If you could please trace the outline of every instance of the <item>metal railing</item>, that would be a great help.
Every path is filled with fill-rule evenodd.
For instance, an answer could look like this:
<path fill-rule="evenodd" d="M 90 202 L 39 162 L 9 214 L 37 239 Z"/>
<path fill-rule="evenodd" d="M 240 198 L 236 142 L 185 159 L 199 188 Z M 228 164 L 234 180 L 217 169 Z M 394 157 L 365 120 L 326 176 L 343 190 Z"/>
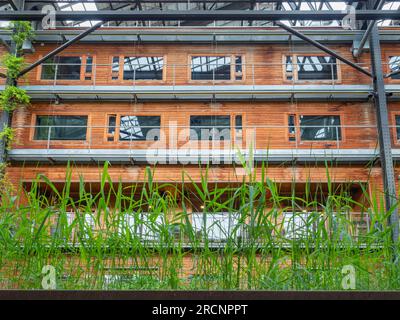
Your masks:
<path fill-rule="evenodd" d="M 189 247 L 193 245 L 203 245 L 206 241 L 212 245 L 224 245 L 229 241 L 235 245 L 244 245 L 250 243 L 261 244 L 269 240 L 284 242 L 311 240 L 317 237 L 317 225 L 327 231 L 327 237 L 341 241 L 354 241 L 365 240 L 366 235 L 373 229 L 368 211 L 364 212 L 349 211 L 341 213 L 342 218 L 338 218 L 338 213 L 327 214 L 320 212 L 291 212 L 281 211 L 272 223 L 276 227 L 269 230 L 268 239 L 264 238 L 267 236 L 264 224 L 260 225 L 256 220 L 252 222 L 250 216 L 241 216 L 237 213 L 221 212 L 194 212 L 188 214 L 188 220 L 193 229 L 193 238 L 192 243 L 186 228 L 164 221 L 164 215 L 162 212 L 153 223 L 144 217 L 150 213 L 140 213 L 141 218 L 136 218 L 128 223 L 128 219 L 120 221 L 115 227 L 115 236 L 124 236 L 128 234 L 144 243 L 149 244 L 166 243 L 166 234 L 170 241 L 185 243 Z M 102 219 L 90 222 L 85 221 L 82 228 L 75 222 L 76 214 L 72 214 L 73 218 L 64 226 L 73 227 L 68 237 L 61 238 L 69 245 L 95 237 L 100 233 L 108 231 L 104 227 Z M 58 219 L 52 219 L 49 230 L 49 236 L 62 236 Z M 125 218 L 133 218 L 135 214 L 125 216 Z M 79 240 L 77 234 L 81 236 Z"/>
<path fill-rule="evenodd" d="M 355 83 L 353 73 L 349 74 L 342 71 L 340 62 L 332 63 L 319 63 L 315 64 L 294 62 L 290 63 L 242 63 L 235 65 L 234 59 L 230 59 L 232 63 L 225 65 L 213 63 L 205 64 L 170 64 L 164 63 L 132 64 L 118 65 L 118 70 L 113 69 L 116 64 L 70 64 L 44 63 L 39 71 L 33 71 L 40 73 L 38 80 L 28 79 L 26 84 L 33 84 L 63 85 L 77 82 L 83 85 L 123 85 L 127 86 L 158 85 L 172 86 L 183 85 L 233 85 L 283 85 L 317 84 L 337 85 L 349 79 L 355 84 L 371 84 L 370 78 L 360 75 Z M 63 72 L 65 79 L 60 78 L 59 67 L 80 69 L 73 72 Z M 45 75 L 47 79 L 43 79 L 43 71 L 46 66 L 52 67 L 53 73 Z M 200 69 L 199 76 L 203 79 L 193 79 L 193 73 L 195 69 Z M 330 68 L 330 72 L 321 72 L 326 65 Z M 366 69 L 370 68 L 368 64 L 358 64 Z M 86 73 L 86 66 L 91 66 L 91 71 Z M 224 66 L 228 68 L 222 71 L 217 68 Z M 21 79 L 20 84 L 24 85 L 24 79 Z M 240 71 L 235 71 L 238 66 Z M 313 76 L 311 69 L 315 71 Z M 391 69 L 387 67 L 388 72 Z M 301 77 L 311 78 L 306 79 Z"/>
<path fill-rule="evenodd" d="M 265 125 L 236 127 L 232 126 L 180 126 L 174 123 L 164 126 L 143 126 L 139 125 L 133 126 L 99 126 L 93 125 L 83 126 L 63 126 L 59 125 L 37 126 L 15 126 L 16 142 L 13 149 L 30 148 L 53 149 L 148 149 L 169 150 L 186 149 L 209 150 L 218 149 L 222 150 L 275 149 L 374 149 L 378 147 L 377 130 L 375 125 L 323 125 L 319 126 L 309 125 Z M 400 148 L 398 132 L 399 126 L 389 126 L 393 136 L 393 148 Z M 33 137 L 27 140 L 23 137 Z"/>

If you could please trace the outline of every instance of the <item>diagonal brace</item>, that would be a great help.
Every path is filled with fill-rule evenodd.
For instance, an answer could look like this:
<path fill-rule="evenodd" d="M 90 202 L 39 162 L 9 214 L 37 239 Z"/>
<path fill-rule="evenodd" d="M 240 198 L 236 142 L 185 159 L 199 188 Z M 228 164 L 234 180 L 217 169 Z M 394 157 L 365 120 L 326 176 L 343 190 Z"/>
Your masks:
<path fill-rule="evenodd" d="M 353 52 L 353 56 L 356 58 L 360 57 L 364 49 L 365 44 L 367 41 L 372 30 L 376 23 L 376 21 L 370 21 L 365 32 L 364 33 L 362 38 L 358 46 L 358 48 L 354 48 Z M 376 9 L 377 10 L 381 10 L 385 3 L 385 0 L 380 0 Z"/>
<path fill-rule="evenodd" d="M 343 57 L 334 51 L 330 49 L 322 44 L 299 32 L 293 28 L 284 24 L 280 22 L 276 22 L 276 25 L 287 31 L 292 34 L 301 39 L 307 42 L 321 50 L 325 52 L 329 55 L 334 57 L 339 60 L 355 69 L 360 72 L 372 78 L 373 78 L 373 75 L 368 71 L 363 68 L 357 64 Z"/>
<path fill-rule="evenodd" d="M 49 53 L 29 66 L 24 69 L 18 74 L 18 78 L 22 76 L 33 69 L 41 64 L 48 59 L 52 58 L 54 56 L 67 48 L 71 45 L 75 43 L 87 35 L 91 33 L 103 25 L 104 23 L 105 22 L 101 21 L 91 27 L 80 34 L 73 38 L 54 50 Z"/>

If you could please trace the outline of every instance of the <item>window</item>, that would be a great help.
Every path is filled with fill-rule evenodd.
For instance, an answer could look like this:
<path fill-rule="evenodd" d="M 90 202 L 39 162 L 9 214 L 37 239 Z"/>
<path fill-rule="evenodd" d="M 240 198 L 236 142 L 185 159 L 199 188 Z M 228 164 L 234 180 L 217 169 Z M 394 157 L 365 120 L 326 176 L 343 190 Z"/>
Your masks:
<path fill-rule="evenodd" d="M 92 79 L 93 63 L 93 57 L 89 56 L 86 57 L 85 72 L 85 80 L 90 80 Z"/>
<path fill-rule="evenodd" d="M 235 137 L 236 141 L 238 141 L 242 140 L 243 131 L 242 120 L 242 116 L 240 115 L 236 115 L 235 118 Z"/>
<path fill-rule="evenodd" d="M 160 116 L 140 116 L 124 115 L 120 115 L 120 121 L 119 140 L 121 141 L 142 140 L 155 141 L 159 140 L 160 134 Z"/>
<path fill-rule="evenodd" d="M 288 116 L 288 125 L 289 141 L 296 141 L 296 129 L 295 124 L 296 118 L 294 114 Z"/>
<path fill-rule="evenodd" d="M 285 212 L 283 221 L 284 237 L 288 239 L 303 239 L 311 237 L 315 234 L 317 228 L 318 220 L 318 212 L 316 215 L 306 212 L 295 212 L 297 213 L 289 212 Z"/>
<path fill-rule="evenodd" d="M 48 59 L 43 63 L 42 67 L 41 80 L 52 80 L 56 79 L 61 80 L 80 80 L 81 68 L 81 57 L 77 56 L 58 56 Z"/>
<path fill-rule="evenodd" d="M 230 140 L 230 115 L 214 115 L 212 116 L 190 116 L 190 140 Z"/>
<path fill-rule="evenodd" d="M 338 73 L 337 69 L 336 58 L 328 56 L 303 56 L 295 55 L 293 56 L 287 56 L 286 59 L 285 72 L 286 70 L 286 79 L 289 80 L 338 80 Z"/>
<path fill-rule="evenodd" d="M 243 80 L 242 60 L 242 56 L 236 56 L 235 59 L 235 80 Z"/>
<path fill-rule="evenodd" d="M 107 137 L 107 141 L 114 141 L 116 129 L 116 123 L 117 115 L 113 114 L 108 116 L 108 120 Z"/>
<path fill-rule="evenodd" d="M 191 80 L 231 80 L 231 56 L 193 56 L 191 64 Z"/>
<path fill-rule="evenodd" d="M 112 80 L 118 80 L 119 78 L 119 58 L 118 56 L 114 56 L 112 60 L 112 72 L 111 76 Z"/>
<path fill-rule="evenodd" d="M 396 136 L 397 140 L 400 140 L 400 115 L 396 115 L 395 117 L 396 127 Z"/>
<path fill-rule="evenodd" d="M 38 115 L 36 118 L 36 124 L 34 138 L 36 140 L 86 140 L 87 122 L 88 116 L 60 116 Z"/>
<path fill-rule="evenodd" d="M 124 57 L 124 61 L 123 78 L 125 80 L 163 80 L 163 71 L 164 61 L 163 57 L 153 57 Z"/>
<path fill-rule="evenodd" d="M 393 72 L 398 71 L 400 68 L 400 56 L 390 56 L 389 59 L 389 67 L 390 73 Z M 400 79 L 400 73 L 395 75 L 394 75 L 389 78 L 393 79 Z"/>
<path fill-rule="evenodd" d="M 300 125 L 301 136 L 301 140 L 306 141 L 313 141 L 336 140 L 341 140 L 340 116 L 329 115 L 311 116 L 304 115 L 299 117 Z"/>
<path fill-rule="evenodd" d="M 230 238 L 236 238 L 241 235 L 238 229 L 239 228 L 235 228 L 238 223 L 239 218 L 238 214 L 225 212 L 226 213 L 193 213 L 192 218 L 192 222 L 193 228 L 196 233 L 196 235 L 199 239 L 203 239 L 205 235 L 209 241 L 225 241 Z"/>

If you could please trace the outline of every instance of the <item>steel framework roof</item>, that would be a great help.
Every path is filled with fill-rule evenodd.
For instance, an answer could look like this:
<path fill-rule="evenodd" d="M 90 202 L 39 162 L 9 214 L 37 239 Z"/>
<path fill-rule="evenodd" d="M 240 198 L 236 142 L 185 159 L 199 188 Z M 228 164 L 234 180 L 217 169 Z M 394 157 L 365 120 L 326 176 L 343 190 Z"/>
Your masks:
<path fill-rule="evenodd" d="M 17 19 L 11 11 L 19 11 L 20 16 L 26 15 L 25 19 L 33 20 L 37 19 L 41 20 L 41 11 L 44 6 L 52 5 L 57 12 L 57 20 L 64 20 L 58 26 L 92 26 L 97 20 L 107 19 L 107 26 L 257 26 L 274 25 L 273 21 L 278 20 L 292 26 L 311 27 L 319 26 L 324 27 L 337 27 L 342 25 L 342 18 L 348 14 L 346 10 L 351 4 L 357 11 L 357 18 L 360 22 L 356 29 L 366 28 L 366 23 L 360 20 L 371 19 L 378 19 L 380 25 L 391 26 L 398 26 L 400 20 L 399 13 L 400 1 L 388 1 L 383 3 L 382 10 L 369 13 L 365 12 L 366 0 L 352 1 L 342 1 L 336 0 L 324 1 L 268 0 L 262 1 L 248 0 L 105 0 L 0 0 L 0 20 Z M 7 17 L 4 11 L 9 11 L 11 16 Z"/>

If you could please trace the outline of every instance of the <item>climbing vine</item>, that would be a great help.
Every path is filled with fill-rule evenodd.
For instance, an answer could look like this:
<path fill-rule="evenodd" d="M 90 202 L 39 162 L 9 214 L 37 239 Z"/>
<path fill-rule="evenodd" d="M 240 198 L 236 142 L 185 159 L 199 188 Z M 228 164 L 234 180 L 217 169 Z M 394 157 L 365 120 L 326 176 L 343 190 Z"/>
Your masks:
<path fill-rule="evenodd" d="M 0 95 L 0 109 L 8 113 L 10 113 L 19 107 L 23 107 L 29 105 L 30 101 L 30 97 L 27 95 L 26 91 L 16 86 L 16 81 L 21 70 L 24 64 L 23 47 L 24 42 L 32 39 L 34 35 L 31 23 L 26 21 L 17 21 L 11 23 L 9 29 L 12 30 L 12 39 L 15 44 L 15 51 L 7 54 L 2 58 L 2 63 L 6 70 L 7 82 L 5 89 Z M 6 149 L 10 149 L 10 147 L 14 137 L 14 130 L 6 124 L 0 134 L 0 140 L 4 142 Z"/>
<path fill-rule="evenodd" d="M 12 39 L 15 44 L 16 48 L 17 55 L 21 53 L 23 46 L 24 42 L 28 40 L 32 40 L 34 35 L 34 33 L 30 22 L 28 21 L 16 21 L 11 23 L 8 29 L 12 30 Z"/>
<path fill-rule="evenodd" d="M 3 64 L 7 71 L 7 77 L 13 79 L 17 79 L 18 75 L 21 70 L 24 63 L 24 59 L 23 57 L 19 57 L 9 53 L 8 53 L 4 56 L 3 60 Z"/>
<path fill-rule="evenodd" d="M 1 109 L 5 111 L 10 112 L 14 110 L 18 107 L 24 105 L 28 105 L 30 102 L 30 98 L 26 93 L 26 91 L 22 89 L 15 86 L 7 86 L 0 96 L 0 101 Z"/>
<path fill-rule="evenodd" d="M 7 125 L 6 125 L 0 133 L 0 140 L 2 140 L 6 142 L 6 147 L 8 151 L 10 148 L 10 141 L 13 141 L 15 132 L 12 128 Z"/>

